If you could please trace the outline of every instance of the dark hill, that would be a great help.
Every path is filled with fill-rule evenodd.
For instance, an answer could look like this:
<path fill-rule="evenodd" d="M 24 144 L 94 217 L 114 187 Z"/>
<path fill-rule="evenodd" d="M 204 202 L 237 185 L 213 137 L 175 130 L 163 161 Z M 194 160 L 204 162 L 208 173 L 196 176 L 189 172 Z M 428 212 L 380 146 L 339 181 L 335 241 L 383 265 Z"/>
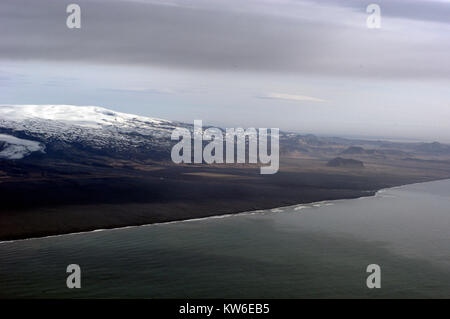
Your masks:
<path fill-rule="evenodd" d="M 364 166 L 363 162 L 358 160 L 341 158 L 342 157 L 338 157 L 331 160 L 327 163 L 327 166 L 334 167 L 340 167 L 359 168 L 363 168 Z"/>

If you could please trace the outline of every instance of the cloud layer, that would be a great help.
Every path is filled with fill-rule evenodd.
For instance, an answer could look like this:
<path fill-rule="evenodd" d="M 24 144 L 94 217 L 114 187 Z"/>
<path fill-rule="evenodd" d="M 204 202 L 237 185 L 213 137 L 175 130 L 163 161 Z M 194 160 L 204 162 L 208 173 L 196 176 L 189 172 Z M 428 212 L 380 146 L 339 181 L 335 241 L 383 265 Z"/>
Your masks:
<path fill-rule="evenodd" d="M 371 30 L 366 28 L 365 4 L 361 1 L 327 1 L 320 4 L 311 1 L 275 0 L 213 0 L 136 1 L 114 0 L 77 0 L 82 10 L 82 28 L 78 30 L 66 28 L 66 3 L 54 0 L 3 0 L 0 4 L 0 59 L 15 60 L 36 60 L 147 66 L 209 70 L 268 72 L 354 77 L 397 78 L 450 78 L 450 26 L 449 22 L 450 4 L 436 1 L 378 1 L 382 8 L 382 30 Z"/>

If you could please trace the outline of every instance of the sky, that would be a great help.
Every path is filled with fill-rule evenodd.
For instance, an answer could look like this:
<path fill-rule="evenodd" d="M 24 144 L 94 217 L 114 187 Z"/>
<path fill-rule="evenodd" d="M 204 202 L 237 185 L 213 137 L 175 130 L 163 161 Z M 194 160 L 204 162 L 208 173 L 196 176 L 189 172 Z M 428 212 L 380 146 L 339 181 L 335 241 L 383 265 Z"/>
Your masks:
<path fill-rule="evenodd" d="M 124 112 L 191 123 L 195 119 L 201 119 L 206 124 L 228 127 L 270 127 L 323 135 L 450 141 L 450 1 L 438 0 L 322 0 L 81 0 L 1 0 L 0 8 L 0 104 L 55 104 L 96 105 Z M 68 29 L 66 8 L 72 2 L 81 7 L 81 29 Z M 377 3 L 381 9 L 381 28 L 367 28 L 367 5 Z"/>

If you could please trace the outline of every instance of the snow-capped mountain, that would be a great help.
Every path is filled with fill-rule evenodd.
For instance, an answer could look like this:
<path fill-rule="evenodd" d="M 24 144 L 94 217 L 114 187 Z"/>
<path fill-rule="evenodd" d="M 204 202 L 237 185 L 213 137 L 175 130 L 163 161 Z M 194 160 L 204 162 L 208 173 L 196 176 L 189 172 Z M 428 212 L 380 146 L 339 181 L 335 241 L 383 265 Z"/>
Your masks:
<path fill-rule="evenodd" d="M 18 159 L 35 152 L 43 152 L 46 147 L 51 151 L 66 149 L 68 145 L 76 145 L 84 150 L 98 150 L 104 152 L 110 152 L 157 151 L 166 152 L 171 143 L 170 136 L 172 130 L 181 123 L 117 112 L 102 107 L 92 106 L 52 105 L 0 105 L 0 133 L 4 133 L 0 139 L 0 157 L 14 159 Z"/>
<path fill-rule="evenodd" d="M 172 131 L 178 127 L 185 127 L 193 133 L 193 125 L 189 124 L 123 113 L 96 106 L 48 105 L 0 105 L 0 151 L 0 159 L 26 159 L 33 155 L 43 155 L 45 159 L 55 158 L 78 162 L 89 162 L 94 156 L 98 162 L 98 157 L 105 156 L 111 159 L 133 159 L 170 161 L 170 154 L 172 146 L 176 143 L 170 139 Z M 305 152 L 315 151 L 320 148 L 327 150 L 332 148 L 336 143 L 347 143 L 344 139 L 322 138 L 311 135 L 300 135 L 296 133 L 290 133 L 280 132 L 280 140 L 281 152 Z"/>

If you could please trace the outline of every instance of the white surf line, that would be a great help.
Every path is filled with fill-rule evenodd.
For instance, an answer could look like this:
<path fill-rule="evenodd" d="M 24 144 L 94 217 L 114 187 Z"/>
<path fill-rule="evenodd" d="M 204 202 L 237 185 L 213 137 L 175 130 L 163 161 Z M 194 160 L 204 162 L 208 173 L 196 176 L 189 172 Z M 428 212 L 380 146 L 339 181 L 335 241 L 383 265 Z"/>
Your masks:
<path fill-rule="evenodd" d="M 220 219 L 230 217 L 246 215 L 253 215 L 257 214 L 268 213 L 268 211 L 264 210 L 258 210 L 254 211 L 250 211 L 244 212 L 210 216 L 198 218 L 194 218 L 164 222 L 153 223 L 140 225 L 134 225 L 111 228 L 98 229 L 86 231 L 68 233 L 52 235 L 37 237 L 26 238 L 11 240 L 0 241 L 0 244 L 10 243 L 23 241 L 44 239 L 51 238 L 84 234 L 99 232 L 120 230 L 132 228 L 144 227 L 164 225 L 199 221 L 211 219 Z"/>
<path fill-rule="evenodd" d="M 284 212 L 284 210 L 280 208 L 273 208 L 275 209 L 271 209 L 270 212 L 275 213 L 280 213 Z"/>
<path fill-rule="evenodd" d="M 30 240 L 35 240 L 58 237 L 93 233 L 97 232 L 112 231 L 132 228 L 153 226 L 200 221 L 210 219 L 217 219 L 237 216 L 273 213 L 272 210 L 282 210 L 292 208 L 294 211 L 309 208 L 321 207 L 333 205 L 337 202 L 341 201 L 362 199 L 376 197 L 380 192 L 382 193 L 386 191 L 400 188 L 406 186 L 442 181 L 450 179 L 439 179 L 433 181 L 410 183 L 412 184 L 405 184 L 388 188 L 384 188 L 376 191 L 374 195 L 370 195 L 353 198 L 345 198 L 333 200 L 327 200 L 315 202 L 297 204 L 269 209 L 251 211 L 219 215 L 207 216 L 209 217 L 194 218 L 182 220 L 163 222 L 139 225 L 135 225 L 112 228 L 101 229 L 53 235 L 12 240 L 0 241 L 0 244 L 4 244 Z M 314 206 L 319 204 L 328 204 L 330 205 Z"/>
<path fill-rule="evenodd" d="M 332 202 L 349 200 L 368 197 L 372 196 L 363 196 L 363 197 L 343 199 L 321 201 L 308 203 L 297 204 L 269 209 L 263 209 L 252 211 L 241 212 L 237 213 L 233 213 L 196 218 L 192 218 L 188 219 L 154 223 L 139 225 L 134 225 L 111 228 L 98 229 L 86 231 L 68 233 L 44 236 L 2 241 L 0 241 L 0 244 L 10 243 L 23 241 L 44 239 L 51 238 L 84 234 L 99 232 L 120 230 L 132 228 L 145 227 L 164 225 L 181 223 L 201 221 L 211 219 L 219 219 L 238 216 L 262 214 L 277 213 L 281 213 L 286 211 L 283 210 L 291 208 L 295 210 L 300 210 L 295 208 L 302 205 L 301 209 L 306 208 L 322 207 L 327 206 L 334 205 Z"/>
<path fill-rule="evenodd" d="M 349 200 L 362 198 L 373 197 L 371 196 L 363 196 L 356 198 L 341 199 L 333 200 L 329 200 L 307 203 L 297 204 L 270 209 L 250 211 L 243 212 L 209 216 L 205 217 L 171 221 L 154 223 L 139 225 L 134 225 L 112 228 L 98 229 L 86 231 L 68 233 L 44 236 L 2 241 L 0 241 L 0 244 L 4 244 L 32 240 L 36 240 L 59 237 L 93 233 L 100 232 L 120 230 L 132 228 L 145 227 L 164 225 L 199 221 L 211 219 L 218 219 L 238 216 L 259 214 L 278 213 L 284 212 L 284 209 L 295 208 L 299 206 L 303 206 L 302 208 L 309 208 L 322 207 L 326 206 L 333 205 L 333 202 Z"/>
<path fill-rule="evenodd" d="M 301 206 L 303 207 L 300 209 L 307 208 L 311 208 L 328 206 L 333 205 L 333 202 L 349 200 L 362 198 L 373 197 L 371 196 L 363 196 L 356 198 L 341 199 L 333 200 L 329 200 L 307 203 L 297 204 L 269 209 L 262 210 L 248 211 L 244 212 L 210 216 L 198 218 L 192 218 L 188 219 L 154 223 L 139 225 L 134 225 L 112 228 L 98 229 L 86 231 L 68 233 L 44 236 L 2 241 L 0 241 L 0 244 L 10 243 L 23 241 L 44 239 L 51 238 L 84 234 L 99 232 L 120 230 L 132 228 L 145 227 L 164 225 L 199 221 L 211 219 L 218 219 L 238 216 L 259 214 L 278 213 L 284 212 L 284 209 L 288 209 L 291 208 L 295 210 L 296 207 Z"/>

